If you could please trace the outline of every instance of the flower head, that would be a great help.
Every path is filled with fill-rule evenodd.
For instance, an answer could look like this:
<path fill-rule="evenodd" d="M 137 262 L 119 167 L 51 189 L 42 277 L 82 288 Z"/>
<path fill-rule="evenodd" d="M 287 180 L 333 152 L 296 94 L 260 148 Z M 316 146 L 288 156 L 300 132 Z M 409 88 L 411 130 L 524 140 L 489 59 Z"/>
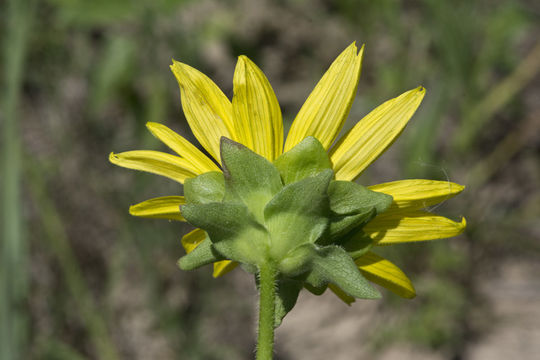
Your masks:
<path fill-rule="evenodd" d="M 147 123 L 148 129 L 177 154 L 139 150 L 110 155 L 110 161 L 120 166 L 165 176 L 184 185 L 185 196 L 173 196 L 151 199 L 130 207 L 130 213 L 136 216 L 188 221 L 198 228 L 182 237 L 182 243 L 188 254 L 179 261 L 180 268 L 189 269 L 213 263 L 215 277 L 223 275 L 240 263 L 255 274 L 262 263 L 271 263 L 280 274 L 278 291 L 281 302 L 281 317 L 289 311 L 303 286 L 317 295 L 329 288 L 348 304 L 356 298 L 373 298 L 379 295 L 366 280 L 380 285 L 406 298 L 415 297 L 415 291 L 410 280 L 398 267 L 372 251 L 378 246 L 451 237 L 462 233 L 466 221 L 456 222 L 424 210 L 461 192 L 464 186 L 449 182 L 426 180 L 402 180 L 365 187 L 353 182 L 363 171 L 385 151 L 402 131 L 422 101 L 426 90 L 422 87 L 410 90 L 374 109 L 336 142 L 354 99 L 360 74 L 363 51 L 353 43 L 339 55 L 316 86 L 298 113 L 284 142 L 281 110 L 271 85 L 260 69 L 244 55 L 239 57 L 233 80 L 234 95 L 231 102 L 207 76 L 187 65 L 174 60 L 171 68 L 179 83 L 183 110 L 193 134 L 212 158 L 207 156 L 181 136 L 160 123 Z"/>

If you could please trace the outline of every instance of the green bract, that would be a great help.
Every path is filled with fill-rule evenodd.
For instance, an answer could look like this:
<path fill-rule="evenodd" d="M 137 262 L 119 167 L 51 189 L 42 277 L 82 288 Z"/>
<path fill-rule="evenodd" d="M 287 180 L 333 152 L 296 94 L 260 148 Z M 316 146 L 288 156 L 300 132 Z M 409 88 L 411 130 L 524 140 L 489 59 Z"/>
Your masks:
<path fill-rule="evenodd" d="M 322 293 L 331 282 L 351 296 L 358 298 L 379 298 L 379 294 L 362 275 L 353 260 L 364 254 L 373 245 L 371 239 L 362 235 L 362 227 L 374 217 L 387 209 L 393 200 L 391 196 L 373 191 L 349 181 L 335 181 L 329 158 L 321 143 L 315 137 L 308 137 L 296 146 L 276 159 L 273 164 L 242 145 L 222 136 L 220 149 L 224 173 L 209 172 L 185 181 L 184 189 L 186 204 L 181 207 L 182 216 L 193 225 L 206 231 L 207 237 L 197 248 L 180 259 L 179 264 L 182 269 L 189 270 L 217 261 L 226 259 L 238 262 L 246 269 L 256 274 L 261 266 L 272 266 L 278 273 L 276 308 L 276 326 L 294 305 L 302 286 L 316 294 Z"/>

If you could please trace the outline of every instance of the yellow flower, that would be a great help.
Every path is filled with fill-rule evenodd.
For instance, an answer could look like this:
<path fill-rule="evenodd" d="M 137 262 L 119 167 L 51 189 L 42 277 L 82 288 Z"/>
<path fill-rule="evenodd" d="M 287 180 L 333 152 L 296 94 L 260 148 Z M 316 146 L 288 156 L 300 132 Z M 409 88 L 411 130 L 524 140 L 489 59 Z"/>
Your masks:
<path fill-rule="evenodd" d="M 239 57 L 233 80 L 234 95 L 231 102 L 208 77 L 188 65 L 173 60 L 171 68 L 179 83 L 183 110 L 193 134 L 214 160 L 209 158 L 184 138 L 167 127 L 157 123 L 147 123 L 148 130 L 177 154 L 141 150 L 110 154 L 110 161 L 116 165 L 161 175 L 183 184 L 184 180 L 211 171 L 220 171 L 219 139 L 224 136 L 242 144 L 271 161 L 292 148 L 308 136 L 316 137 L 327 151 L 337 180 L 353 181 L 392 144 L 402 131 L 422 101 L 426 90 L 422 87 L 410 90 L 380 105 L 361 120 L 334 144 L 337 137 L 344 124 L 355 96 L 361 69 L 363 46 L 359 52 L 354 42 L 338 56 L 311 93 L 296 117 L 284 142 L 281 110 L 271 85 L 260 69 L 244 55 Z M 414 179 L 397 181 L 370 186 L 371 190 L 391 195 L 394 199 L 390 209 L 376 217 L 364 227 L 363 231 L 373 239 L 377 246 L 450 237 L 460 234 L 466 226 L 465 219 L 458 222 L 421 210 L 454 196 L 462 191 L 464 187 L 450 182 Z M 369 280 L 382 286 L 405 298 L 412 298 L 416 294 L 410 279 L 395 265 L 371 251 L 355 260 L 362 274 Z M 184 221 L 179 209 L 184 202 L 183 196 L 170 196 L 151 199 L 130 207 L 130 213 L 136 216 Z M 182 244 L 188 253 L 205 238 L 204 230 L 196 229 L 183 237 Z M 225 260 L 214 263 L 214 277 L 220 276 L 231 270 L 236 263 Z M 331 290 L 347 303 L 355 301 L 336 286 L 330 285 Z"/>

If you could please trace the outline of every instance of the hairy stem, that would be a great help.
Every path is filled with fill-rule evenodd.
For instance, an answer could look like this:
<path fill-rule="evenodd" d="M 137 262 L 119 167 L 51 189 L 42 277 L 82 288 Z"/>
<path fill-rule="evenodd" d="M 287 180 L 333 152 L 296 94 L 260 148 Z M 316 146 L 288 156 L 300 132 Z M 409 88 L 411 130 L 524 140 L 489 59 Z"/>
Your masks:
<path fill-rule="evenodd" d="M 257 360 L 271 360 L 273 355 L 274 335 L 275 298 L 276 294 L 276 269 L 270 264 L 265 264 L 259 268 L 260 296 L 259 319 L 258 327 Z"/>

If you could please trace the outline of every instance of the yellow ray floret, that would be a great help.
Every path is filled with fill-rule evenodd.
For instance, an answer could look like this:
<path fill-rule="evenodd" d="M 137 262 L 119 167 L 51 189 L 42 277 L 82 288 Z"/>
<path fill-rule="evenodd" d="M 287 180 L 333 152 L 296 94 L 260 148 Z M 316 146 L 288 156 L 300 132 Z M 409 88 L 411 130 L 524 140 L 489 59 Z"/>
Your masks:
<path fill-rule="evenodd" d="M 214 82 L 210 80 L 207 76 L 195 69 L 185 64 L 173 60 L 173 65 L 171 65 L 171 69 L 176 77 L 180 87 L 182 105 L 185 116 L 194 135 L 205 149 L 220 163 L 219 150 L 219 142 L 222 135 L 235 140 L 234 127 L 232 116 L 232 106 L 229 100 Z"/>
<path fill-rule="evenodd" d="M 418 87 L 380 105 L 361 120 L 346 134 L 340 140 L 331 150 L 330 155 L 334 168 L 336 179 L 351 181 L 355 179 L 392 144 L 402 131 L 422 101 L 425 91 L 423 87 Z"/>
<path fill-rule="evenodd" d="M 130 215 L 149 218 L 159 218 L 172 220 L 185 221 L 180 212 L 180 206 L 186 203 L 183 196 L 167 196 L 163 197 L 153 198 L 134 205 L 129 208 Z"/>
<path fill-rule="evenodd" d="M 354 42 L 339 55 L 318 83 L 300 110 L 291 126 L 285 145 L 285 152 L 291 149 L 298 143 L 308 136 L 315 136 L 327 150 L 335 140 L 347 117 L 356 94 L 357 86 L 360 75 L 363 52 L 363 45 L 359 53 Z"/>
<path fill-rule="evenodd" d="M 220 277 L 228 273 L 234 269 L 238 266 L 238 263 L 233 261 L 227 260 L 222 260 L 224 261 L 215 262 L 213 268 L 213 277 L 215 278 Z"/>
<path fill-rule="evenodd" d="M 239 56 L 234 75 L 233 84 L 234 95 L 232 103 L 235 128 L 236 140 L 267 159 L 272 161 L 281 154 L 283 146 L 283 127 L 281 110 L 274 92 L 268 80 L 261 70 L 250 60 L 245 56 Z"/>
<path fill-rule="evenodd" d="M 186 178 L 195 177 L 201 173 L 188 160 L 169 154 L 157 151 L 143 150 L 135 150 L 116 154 L 110 153 L 109 160 L 116 165 L 132 169 L 148 172 L 167 177 L 182 184 Z"/>
<path fill-rule="evenodd" d="M 181 243 L 187 253 L 189 253 L 195 249 L 207 236 L 206 232 L 203 230 L 198 228 L 183 236 L 181 240 Z"/>
<path fill-rule="evenodd" d="M 412 283 L 402 270 L 391 262 L 372 252 L 368 252 L 368 253 L 355 260 L 355 262 L 362 273 L 368 280 L 386 288 L 400 296 L 406 298 L 414 298 L 416 293 Z"/>
<path fill-rule="evenodd" d="M 456 236 L 462 233 L 467 225 L 464 217 L 461 222 L 455 222 L 445 217 L 437 216 L 425 211 L 395 211 L 379 215 L 365 226 L 362 231 L 376 242 L 377 245 L 382 245 L 439 239 Z"/>
<path fill-rule="evenodd" d="M 158 123 L 148 122 L 146 125 L 150 132 L 157 138 L 178 154 L 181 157 L 191 162 L 194 167 L 201 173 L 212 171 L 220 171 L 219 167 L 210 159 L 192 144 L 187 140 L 174 131 L 170 129 L 166 126 Z"/>
<path fill-rule="evenodd" d="M 446 181 L 441 181 L 417 179 L 409 179 L 390 182 L 369 186 L 369 190 L 385 193 L 393 197 L 393 203 L 389 211 L 396 209 L 402 209 L 406 208 L 410 210 L 415 209 L 422 209 L 439 203 L 453 197 L 463 191 L 464 186 L 454 183 Z"/>

